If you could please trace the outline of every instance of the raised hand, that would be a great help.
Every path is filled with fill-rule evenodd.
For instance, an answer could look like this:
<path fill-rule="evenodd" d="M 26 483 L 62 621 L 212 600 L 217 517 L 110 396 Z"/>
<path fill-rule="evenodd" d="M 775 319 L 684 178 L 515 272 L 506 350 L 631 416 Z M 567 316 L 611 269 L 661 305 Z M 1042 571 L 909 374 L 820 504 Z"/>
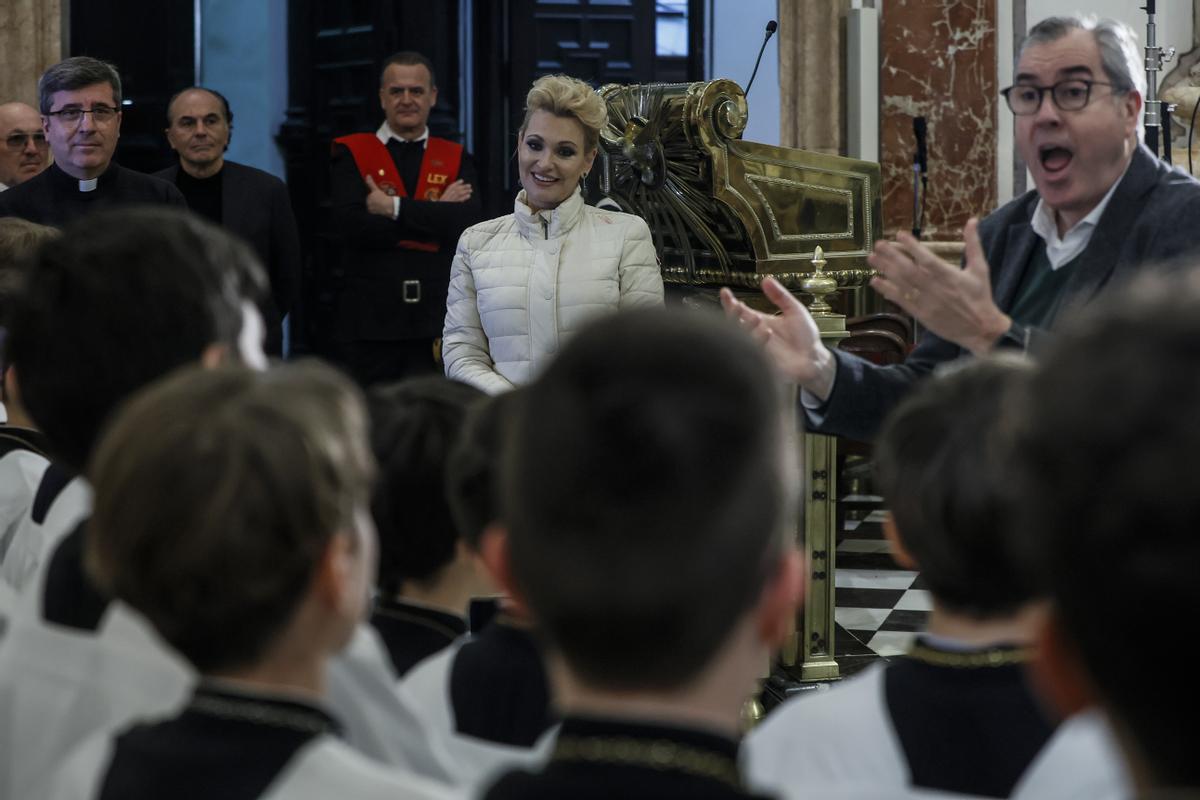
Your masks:
<path fill-rule="evenodd" d="M 818 327 L 807 309 L 774 278 L 768 277 L 762 283 L 763 294 L 780 310 L 778 315 L 770 315 L 750 308 L 744 302 L 737 300 L 729 289 L 723 288 L 720 293 L 721 303 L 728 317 L 735 320 L 760 343 L 783 376 L 823 400 L 828 398 L 836 372 L 836 364 L 831 352 L 821 341 Z"/>
<path fill-rule="evenodd" d="M 896 242 L 878 242 L 867 263 L 880 273 L 870 284 L 875 290 L 910 314 L 933 333 L 978 355 L 987 353 L 1012 324 L 1012 320 L 997 307 L 993 299 L 988 265 L 977 230 L 978 220 L 971 218 L 964 229 L 965 266 L 961 269 L 944 261 L 908 233 L 899 232 Z"/>

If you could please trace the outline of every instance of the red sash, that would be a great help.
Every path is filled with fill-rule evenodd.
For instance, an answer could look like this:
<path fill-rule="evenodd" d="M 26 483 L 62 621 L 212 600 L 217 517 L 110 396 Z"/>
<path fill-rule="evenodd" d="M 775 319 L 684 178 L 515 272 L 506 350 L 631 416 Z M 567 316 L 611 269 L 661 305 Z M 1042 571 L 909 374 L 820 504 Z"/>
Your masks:
<path fill-rule="evenodd" d="M 374 133 L 359 133 L 336 138 L 334 142 L 345 146 L 349 149 L 359 171 L 365 177 L 370 176 L 378 187 L 391 196 L 406 198 L 410 196 L 386 147 Z M 457 180 L 463 149 L 462 145 L 440 138 L 430 136 L 427 140 L 413 199 L 436 201 L 448 185 Z M 396 247 L 427 252 L 437 252 L 440 244 L 430 241 L 399 240 Z"/>

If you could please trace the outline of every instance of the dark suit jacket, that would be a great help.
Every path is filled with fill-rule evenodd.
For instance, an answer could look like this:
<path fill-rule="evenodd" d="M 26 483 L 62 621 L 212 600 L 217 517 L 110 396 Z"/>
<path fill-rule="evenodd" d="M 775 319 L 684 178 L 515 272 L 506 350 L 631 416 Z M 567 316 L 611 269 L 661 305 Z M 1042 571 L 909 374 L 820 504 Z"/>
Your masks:
<path fill-rule="evenodd" d="M 1170 168 L 1141 145 L 1105 209 L 1064 290 L 1060 316 L 1084 306 L 1113 283 L 1133 277 L 1142 265 L 1171 268 L 1177 266 L 1181 257 L 1200 250 L 1200 183 L 1180 170 Z M 866 441 L 873 438 L 885 416 L 918 380 L 926 376 L 939 364 L 967 355 L 965 350 L 927 331 L 904 363 L 880 367 L 855 356 L 835 350 L 838 371 L 831 396 L 820 412 L 825 416 L 815 430 Z M 1032 190 L 984 218 L 978 228 L 991 273 L 993 295 L 1000 310 L 1009 311 L 1026 267 L 1039 238 L 1030 224 L 1039 196 Z M 1034 332 L 1034 345 L 1047 334 Z"/>
<path fill-rule="evenodd" d="M 291 311 L 298 297 L 301 265 L 301 254 L 297 228 L 286 185 L 278 178 L 264 171 L 226 160 L 221 171 L 222 225 L 251 244 L 267 271 L 270 283 L 270 296 L 260 304 L 267 330 L 266 350 L 278 355 L 282 317 Z M 154 175 L 175 185 L 180 167 L 176 164 Z"/>
<path fill-rule="evenodd" d="M 335 144 L 331 166 L 331 191 L 334 222 L 344 246 L 341 270 L 344 275 L 333 334 L 337 342 L 390 341 L 439 337 L 443 329 L 451 262 L 461 231 L 483 218 L 476 168 L 468 153 L 463 153 L 458 177 L 476 190 L 468 202 L 442 202 L 402 199 L 398 220 L 367 212 L 365 202 L 368 191 L 348 148 Z M 432 253 L 396 248 L 396 242 L 404 239 L 437 241 L 441 249 Z M 405 281 L 420 281 L 420 301 L 405 302 Z"/>

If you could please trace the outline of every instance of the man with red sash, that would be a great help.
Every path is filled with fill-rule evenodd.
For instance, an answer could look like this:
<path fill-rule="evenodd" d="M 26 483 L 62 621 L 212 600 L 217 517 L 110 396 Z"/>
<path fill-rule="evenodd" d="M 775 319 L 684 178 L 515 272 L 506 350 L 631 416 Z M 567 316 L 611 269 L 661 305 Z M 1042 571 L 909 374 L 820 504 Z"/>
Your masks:
<path fill-rule="evenodd" d="M 474 163 L 460 144 L 429 135 L 427 120 L 437 98 L 432 63 L 416 52 L 400 52 L 385 61 L 381 75 L 380 100 L 386 119 L 377 132 L 353 134 L 334 139 L 331 172 L 332 207 L 337 230 L 344 243 L 342 266 L 345 282 L 338 301 L 330 355 L 365 385 L 441 369 L 437 361 L 452 255 L 461 231 L 482 218 L 481 204 L 472 191 L 477 181 Z"/>

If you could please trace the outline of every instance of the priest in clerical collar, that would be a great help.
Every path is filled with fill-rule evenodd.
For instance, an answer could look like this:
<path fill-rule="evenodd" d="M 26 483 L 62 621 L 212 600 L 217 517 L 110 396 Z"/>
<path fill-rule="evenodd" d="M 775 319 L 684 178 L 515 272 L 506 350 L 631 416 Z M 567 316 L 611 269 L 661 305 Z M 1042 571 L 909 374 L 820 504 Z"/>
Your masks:
<path fill-rule="evenodd" d="M 119 166 L 113 159 L 122 119 L 122 94 L 119 74 L 112 64 L 89 57 L 72 57 L 52 66 L 39 78 L 39 100 L 43 131 L 54 157 L 54 164 L 40 174 L 0 194 L 0 216 L 17 216 L 37 223 L 60 226 L 78 217 L 101 208 L 132 204 L 163 204 L 186 206 L 184 198 L 176 188 L 167 182 Z"/>

